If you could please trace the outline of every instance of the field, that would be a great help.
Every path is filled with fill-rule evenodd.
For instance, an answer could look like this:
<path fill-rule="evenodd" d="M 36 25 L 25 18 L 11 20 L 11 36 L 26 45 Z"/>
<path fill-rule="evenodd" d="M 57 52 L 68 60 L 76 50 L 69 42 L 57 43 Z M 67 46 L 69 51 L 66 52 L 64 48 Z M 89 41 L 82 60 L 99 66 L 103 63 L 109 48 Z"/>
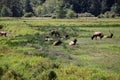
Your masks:
<path fill-rule="evenodd" d="M 8 33 L 7 36 L 8 37 L 0 36 L 0 80 L 120 80 L 120 19 L 99 19 L 95 18 L 67 19 L 48 19 L 42 18 L 44 19 L 34 18 L 0 18 L 0 31 L 5 31 Z M 56 29 L 57 29 L 63 37 L 64 33 L 69 35 L 69 39 L 63 39 L 62 41 L 63 43 L 59 46 L 54 46 L 53 43 L 57 38 L 53 36 L 54 40 L 49 42 L 44 41 L 44 37 L 49 34 L 51 30 Z M 96 31 L 100 31 L 104 33 L 104 35 L 110 35 L 109 30 L 114 34 L 113 38 L 107 39 L 103 39 L 91 40 L 91 38 L 92 34 Z M 77 38 L 78 41 L 76 45 L 72 46 L 67 45 L 72 39 Z"/>

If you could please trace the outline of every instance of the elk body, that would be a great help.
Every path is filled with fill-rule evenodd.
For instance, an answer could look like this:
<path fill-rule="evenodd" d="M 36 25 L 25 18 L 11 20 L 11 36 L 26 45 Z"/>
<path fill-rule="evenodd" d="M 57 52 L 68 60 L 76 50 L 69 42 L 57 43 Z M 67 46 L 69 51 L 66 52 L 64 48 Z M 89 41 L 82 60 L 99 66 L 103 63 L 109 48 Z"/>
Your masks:
<path fill-rule="evenodd" d="M 113 32 L 112 34 L 109 30 L 110 34 L 111 35 L 105 36 L 103 37 L 105 38 L 112 38 L 113 36 Z"/>
<path fill-rule="evenodd" d="M 48 36 L 46 36 L 45 39 L 45 41 L 52 41 L 54 39 Z"/>
<path fill-rule="evenodd" d="M 0 35 L 3 36 L 7 37 L 7 32 L 4 31 L 0 31 Z"/>
<path fill-rule="evenodd" d="M 75 40 L 69 42 L 69 45 L 76 45 L 77 41 L 77 39 L 73 39 Z"/>
<path fill-rule="evenodd" d="M 102 32 L 96 32 L 92 35 L 91 39 L 93 40 L 95 37 L 97 39 L 98 36 L 101 40 L 104 36 Z"/>
<path fill-rule="evenodd" d="M 56 37 L 60 37 L 60 34 L 58 30 L 52 30 L 50 34 L 53 36 L 54 35 Z"/>
<path fill-rule="evenodd" d="M 61 40 L 58 40 L 54 42 L 53 44 L 54 46 L 58 46 L 63 42 Z"/>

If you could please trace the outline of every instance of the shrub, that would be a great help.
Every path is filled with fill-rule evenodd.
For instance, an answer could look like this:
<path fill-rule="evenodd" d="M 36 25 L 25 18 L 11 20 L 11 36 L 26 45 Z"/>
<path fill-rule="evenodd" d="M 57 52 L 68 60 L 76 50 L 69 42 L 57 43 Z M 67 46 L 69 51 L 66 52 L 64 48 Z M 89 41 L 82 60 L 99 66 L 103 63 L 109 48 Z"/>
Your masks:
<path fill-rule="evenodd" d="M 52 19 L 56 19 L 56 15 L 53 14 L 52 17 Z"/>
<path fill-rule="evenodd" d="M 50 73 L 48 75 L 49 79 L 48 77 L 48 80 L 56 80 L 57 76 L 55 72 L 54 71 L 50 71 Z"/>
<path fill-rule="evenodd" d="M 97 17 L 102 18 L 114 18 L 118 16 L 119 15 L 114 12 L 108 11 L 103 14 L 101 14 Z"/>
<path fill-rule="evenodd" d="M 76 18 L 77 16 L 77 14 L 73 11 L 69 9 L 68 11 L 67 9 L 66 17 L 69 18 Z"/>
<path fill-rule="evenodd" d="M 0 25 L 0 29 L 1 29 L 5 26 L 2 25 Z"/>
<path fill-rule="evenodd" d="M 95 16 L 90 13 L 86 12 L 84 13 L 78 14 L 79 17 L 93 17 Z"/>
<path fill-rule="evenodd" d="M 33 17 L 33 13 L 31 12 L 27 13 L 26 14 L 25 12 L 24 17 Z"/>
<path fill-rule="evenodd" d="M 9 80 L 7 79 L 12 80 L 25 80 L 22 75 L 19 74 L 12 70 L 7 71 L 2 77 L 2 80 Z"/>
<path fill-rule="evenodd" d="M 0 67 L 0 79 L 3 74 L 3 72 L 4 72 L 2 67 Z"/>

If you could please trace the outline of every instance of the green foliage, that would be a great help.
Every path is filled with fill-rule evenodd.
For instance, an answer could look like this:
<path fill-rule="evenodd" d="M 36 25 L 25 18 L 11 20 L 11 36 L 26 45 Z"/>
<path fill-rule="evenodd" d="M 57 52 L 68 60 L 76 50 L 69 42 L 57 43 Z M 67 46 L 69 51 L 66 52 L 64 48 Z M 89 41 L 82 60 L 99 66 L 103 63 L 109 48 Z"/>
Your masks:
<path fill-rule="evenodd" d="M 30 0 L 25 0 L 25 12 L 27 13 L 31 13 L 29 12 L 33 13 L 33 10 L 31 5 L 30 4 Z"/>
<path fill-rule="evenodd" d="M 118 16 L 115 12 L 108 11 L 103 14 L 101 14 L 97 17 L 102 18 L 114 18 Z"/>
<path fill-rule="evenodd" d="M 31 12 L 27 13 L 26 14 L 25 12 L 24 17 L 33 17 L 33 13 Z"/>
<path fill-rule="evenodd" d="M 24 15 L 23 13 L 28 12 L 26 13 L 31 12 L 34 14 L 34 15 L 42 17 L 50 17 L 56 15 L 56 19 L 58 16 L 58 18 L 62 17 L 60 18 L 65 18 L 66 12 L 65 14 L 64 9 L 68 9 L 72 10 L 76 13 L 80 13 L 79 14 L 87 12 L 92 14 L 96 16 L 97 16 L 106 12 L 106 11 L 110 11 L 112 8 L 112 12 L 113 11 L 117 12 L 117 14 L 120 14 L 120 5 L 119 7 L 120 3 L 119 0 L 111 0 L 113 1 L 107 0 L 86 0 L 88 1 L 84 0 L 18 0 L 20 1 L 16 0 L 1 0 L 0 3 L 0 10 L 2 9 L 3 5 L 7 6 L 11 11 L 12 15 L 12 17 L 20 17 Z M 64 15 L 63 13 L 64 16 L 60 15 L 60 13 L 61 15 L 63 11 Z M 58 6 L 61 6 L 61 8 L 60 10 Z"/>
<path fill-rule="evenodd" d="M 48 80 L 56 80 L 57 76 L 55 72 L 53 71 L 49 71 L 51 72 L 47 75 L 49 76 Z"/>
<path fill-rule="evenodd" d="M 19 74 L 12 70 L 9 71 L 4 74 L 4 77 L 3 75 L 1 79 L 4 80 L 11 80 L 9 79 L 14 80 L 26 80 L 22 77 L 23 76 Z"/>
<path fill-rule="evenodd" d="M 69 18 L 77 18 L 77 14 L 73 11 L 71 10 L 67 10 L 66 17 Z"/>
<path fill-rule="evenodd" d="M 111 8 L 111 12 L 115 13 L 116 14 L 120 15 L 120 4 L 119 6 L 116 2 Z"/>
<path fill-rule="evenodd" d="M 11 17 L 12 16 L 12 12 L 8 7 L 4 6 L 3 6 L 1 10 L 1 16 L 4 17 Z"/>
<path fill-rule="evenodd" d="M 66 16 L 66 9 L 62 8 L 63 7 L 60 7 L 56 8 L 56 9 L 54 13 L 54 14 L 56 17 L 57 18 L 65 18 Z"/>
<path fill-rule="evenodd" d="M 25 19 L 18 19 L 6 18 L 2 18 L 0 19 L 0 23 L 3 27 L 5 25 L 4 30 L 14 36 L 12 37 L 6 37 L 0 36 L 0 76 L 2 80 L 9 80 L 7 79 L 16 80 L 79 80 L 98 80 L 119 80 L 120 78 L 120 63 L 119 65 L 120 57 L 120 53 L 119 55 L 120 49 L 120 44 L 119 40 L 120 36 L 119 34 L 120 30 L 119 28 L 120 24 L 119 25 L 120 21 L 119 19 L 105 19 L 93 18 L 71 19 L 43 19 L 45 18 L 40 19 L 36 18 L 30 19 L 23 18 Z M 59 38 L 49 35 L 51 30 L 55 29 L 59 31 L 62 37 L 66 34 L 68 34 L 70 38 L 66 39 L 62 39 L 63 43 L 59 46 L 53 46 L 52 43 Z M 109 39 L 95 40 L 91 40 L 91 35 L 96 31 L 100 31 L 104 33 L 105 35 L 109 35 L 109 29 L 111 30 L 110 31 L 114 33 L 114 34 L 113 38 Z M 73 41 L 76 37 L 78 41 L 76 45 L 72 46 L 67 45 L 72 39 Z M 44 41 L 45 36 L 49 36 L 53 38 L 53 41 Z"/>
<path fill-rule="evenodd" d="M 12 17 L 22 17 L 23 13 L 23 8 L 21 7 L 24 7 L 20 5 L 22 5 L 20 0 L 18 1 L 14 0 L 10 3 L 12 4 L 10 6 L 12 7 L 10 7 L 13 14 Z"/>
<path fill-rule="evenodd" d="M 1 78 L 4 73 L 2 66 L 1 68 L 0 66 L 0 80 Z"/>
<path fill-rule="evenodd" d="M 79 17 L 93 17 L 95 16 L 90 13 L 86 12 L 84 13 L 78 14 Z"/>
<path fill-rule="evenodd" d="M 0 29 L 3 29 L 4 26 L 2 25 L 0 25 Z"/>

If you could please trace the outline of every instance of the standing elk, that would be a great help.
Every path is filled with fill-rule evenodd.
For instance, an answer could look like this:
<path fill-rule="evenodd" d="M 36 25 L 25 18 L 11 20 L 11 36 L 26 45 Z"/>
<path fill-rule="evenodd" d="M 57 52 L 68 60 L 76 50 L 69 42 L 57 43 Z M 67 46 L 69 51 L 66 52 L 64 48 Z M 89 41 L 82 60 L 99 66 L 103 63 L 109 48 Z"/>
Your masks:
<path fill-rule="evenodd" d="M 3 36 L 7 37 L 7 32 L 4 31 L 0 31 L 0 35 Z"/>
<path fill-rule="evenodd" d="M 53 43 L 54 46 L 58 46 L 63 42 L 59 39 Z"/>
<path fill-rule="evenodd" d="M 98 36 L 101 40 L 104 36 L 102 32 L 96 32 L 92 35 L 91 39 L 93 40 L 95 37 L 97 39 Z"/>
<path fill-rule="evenodd" d="M 53 30 L 49 33 L 53 36 L 54 35 L 56 37 L 60 37 L 60 34 L 58 30 Z"/>
<path fill-rule="evenodd" d="M 75 40 L 69 42 L 69 45 L 76 45 L 77 41 L 77 39 L 73 39 Z"/>

